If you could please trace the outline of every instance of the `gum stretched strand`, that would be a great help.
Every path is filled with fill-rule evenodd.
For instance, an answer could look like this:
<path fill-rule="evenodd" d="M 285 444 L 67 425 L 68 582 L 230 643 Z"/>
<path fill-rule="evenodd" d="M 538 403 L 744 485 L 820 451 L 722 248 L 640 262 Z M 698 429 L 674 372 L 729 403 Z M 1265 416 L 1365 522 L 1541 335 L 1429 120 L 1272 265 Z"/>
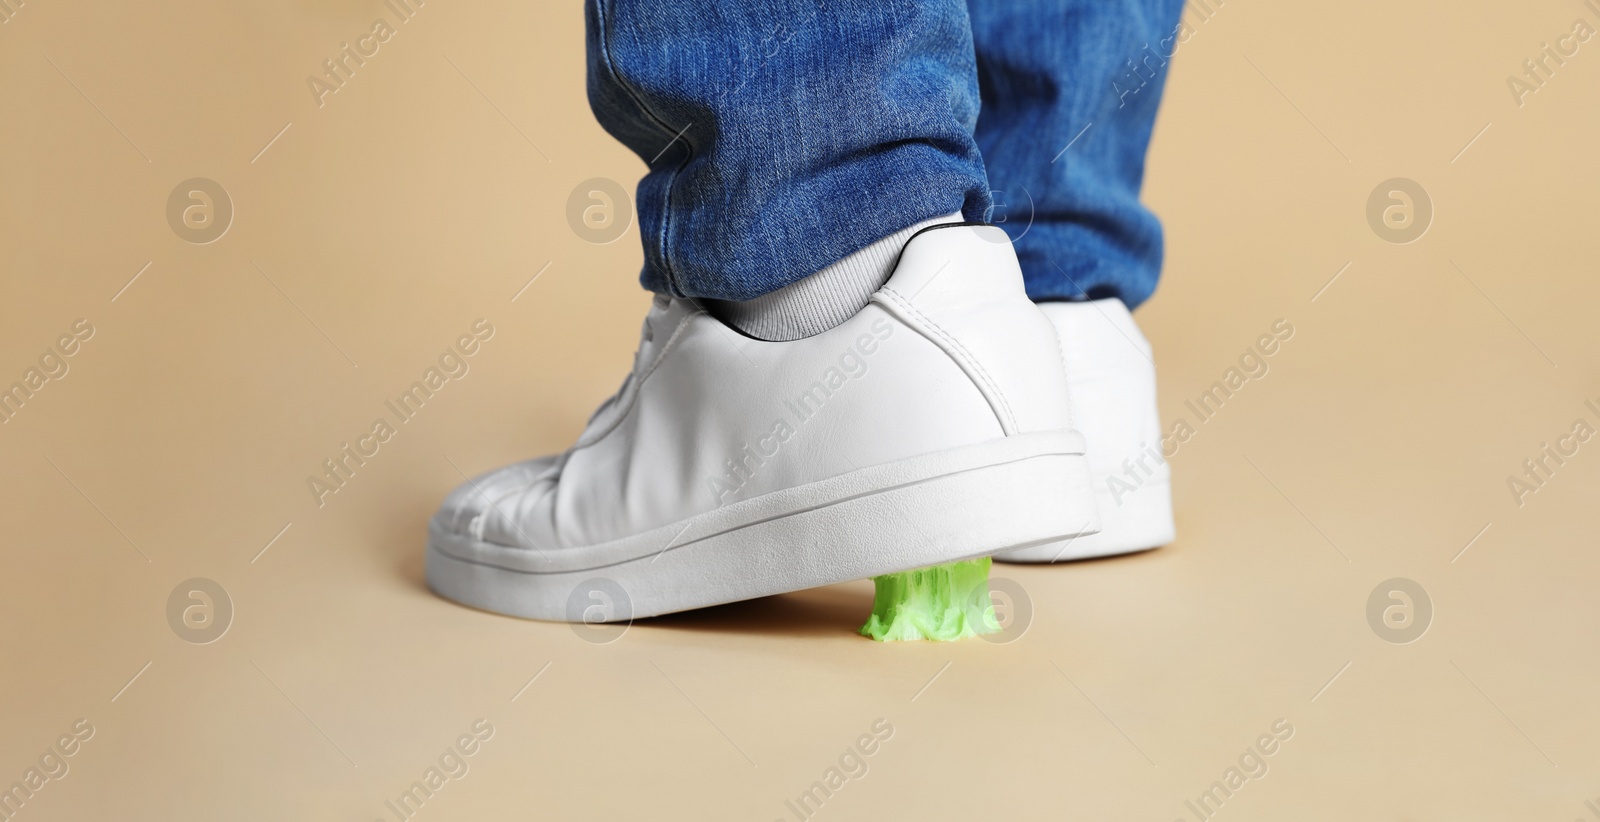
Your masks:
<path fill-rule="evenodd" d="M 988 587 L 991 558 L 983 558 L 963 561 L 874 577 L 875 595 L 872 613 L 860 633 L 877 641 L 930 640 L 947 641 L 1000 632 L 1001 627 L 996 619 Z"/>

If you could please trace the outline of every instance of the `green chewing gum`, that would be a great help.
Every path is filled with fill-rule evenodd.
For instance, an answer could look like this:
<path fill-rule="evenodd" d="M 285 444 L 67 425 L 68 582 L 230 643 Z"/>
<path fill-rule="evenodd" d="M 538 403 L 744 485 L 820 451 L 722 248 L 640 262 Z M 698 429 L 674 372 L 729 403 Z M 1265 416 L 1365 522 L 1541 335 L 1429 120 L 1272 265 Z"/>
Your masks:
<path fill-rule="evenodd" d="M 871 616 L 859 632 L 877 641 L 930 640 L 949 641 L 998 632 L 1002 629 L 996 618 L 988 587 L 991 558 L 983 557 L 936 566 L 874 577 L 875 597 Z"/>

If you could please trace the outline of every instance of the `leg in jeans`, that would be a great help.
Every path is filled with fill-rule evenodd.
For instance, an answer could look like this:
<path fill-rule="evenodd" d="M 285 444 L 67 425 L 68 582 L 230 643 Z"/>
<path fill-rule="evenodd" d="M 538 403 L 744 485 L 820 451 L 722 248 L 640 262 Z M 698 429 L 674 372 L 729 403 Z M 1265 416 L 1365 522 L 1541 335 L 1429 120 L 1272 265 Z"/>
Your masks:
<path fill-rule="evenodd" d="M 973 134 L 979 112 L 977 67 L 966 0 L 588 0 L 591 101 L 601 123 L 650 165 L 637 193 L 645 252 L 643 283 L 660 294 L 645 318 L 633 372 L 566 453 L 511 464 L 457 487 L 430 522 L 427 572 L 430 588 L 463 603 L 504 613 L 574 622 L 615 621 L 937 566 L 888 591 L 865 631 L 878 638 L 953 638 L 999 627 L 981 623 L 988 601 L 976 596 L 990 555 L 1073 540 L 1099 527 L 1085 438 L 1071 427 L 1069 375 L 1053 320 L 1029 299 L 1009 236 L 993 226 L 944 225 L 906 238 L 919 223 L 987 214 L 991 193 Z M 928 602 L 894 594 L 927 589 L 944 592 Z M 737 341 L 729 325 L 759 341 Z"/>
<path fill-rule="evenodd" d="M 588 0 L 589 99 L 601 124 L 649 164 L 636 193 L 645 260 L 641 280 L 646 289 L 679 297 L 750 300 L 800 280 L 899 230 L 956 211 L 978 219 L 987 211 L 989 190 L 972 132 L 978 115 L 978 92 L 966 0 Z"/>
<path fill-rule="evenodd" d="M 1162 442 L 1151 349 L 1127 310 L 1148 298 L 1156 286 L 1162 255 L 1161 224 L 1138 200 L 1145 155 L 1170 55 L 1188 31 L 1177 31 L 1180 0 L 969 0 L 983 103 L 976 134 L 994 191 L 994 217 L 1013 236 L 1029 293 L 1055 325 L 1065 355 L 1076 423 L 1087 438 L 1102 530 L 1097 534 L 1001 555 L 1012 561 L 1049 562 L 1126 553 L 1164 545 L 1174 538 L 1169 469 L 1159 451 Z"/>
<path fill-rule="evenodd" d="M 1162 258 L 1162 232 L 1157 218 L 1138 201 L 1145 156 L 1170 56 L 1187 32 L 1177 31 L 1181 0 L 969 0 L 983 106 L 975 133 L 995 196 L 992 218 L 1013 235 L 1031 298 L 1038 300 L 1119 298 L 1131 309 L 1147 299 L 1155 289 Z"/>

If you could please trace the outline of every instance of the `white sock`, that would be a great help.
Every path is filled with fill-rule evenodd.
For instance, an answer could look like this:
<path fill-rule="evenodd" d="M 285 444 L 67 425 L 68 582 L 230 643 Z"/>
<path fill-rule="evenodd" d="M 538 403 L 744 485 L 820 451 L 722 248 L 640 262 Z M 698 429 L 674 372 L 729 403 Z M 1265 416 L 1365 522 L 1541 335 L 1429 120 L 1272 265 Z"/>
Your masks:
<path fill-rule="evenodd" d="M 878 240 L 814 274 L 782 288 L 748 301 L 700 300 L 712 315 L 750 336 L 767 341 L 790 341 L 815 335 L 842 323 L 863 309 L 891 275 L 906 241 L 917 232 L 930 226 L 963 221 L 960 212 L 921 222 Z"/>

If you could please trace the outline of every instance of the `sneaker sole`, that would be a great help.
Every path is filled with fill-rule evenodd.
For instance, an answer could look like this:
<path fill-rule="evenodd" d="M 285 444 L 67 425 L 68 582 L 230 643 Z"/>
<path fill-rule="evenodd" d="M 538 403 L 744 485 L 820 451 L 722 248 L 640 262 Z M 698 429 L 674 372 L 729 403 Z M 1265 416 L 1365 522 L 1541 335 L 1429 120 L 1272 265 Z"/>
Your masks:
<path fill-rule="evenodd" d="M 1082 435 L 1065 430 L 1020 435 L 858 470 L 829 479 L 735 503 L 632 537 L 582 548 L 548 551 L 495 545 L 444 530 L 431 521 L 426 566 L 428 585 L 439 595 L 476 608 L 521 617 L 566 622 L 617 622 L 811 588 L 1067 540 L 1099 529 Z"/>

